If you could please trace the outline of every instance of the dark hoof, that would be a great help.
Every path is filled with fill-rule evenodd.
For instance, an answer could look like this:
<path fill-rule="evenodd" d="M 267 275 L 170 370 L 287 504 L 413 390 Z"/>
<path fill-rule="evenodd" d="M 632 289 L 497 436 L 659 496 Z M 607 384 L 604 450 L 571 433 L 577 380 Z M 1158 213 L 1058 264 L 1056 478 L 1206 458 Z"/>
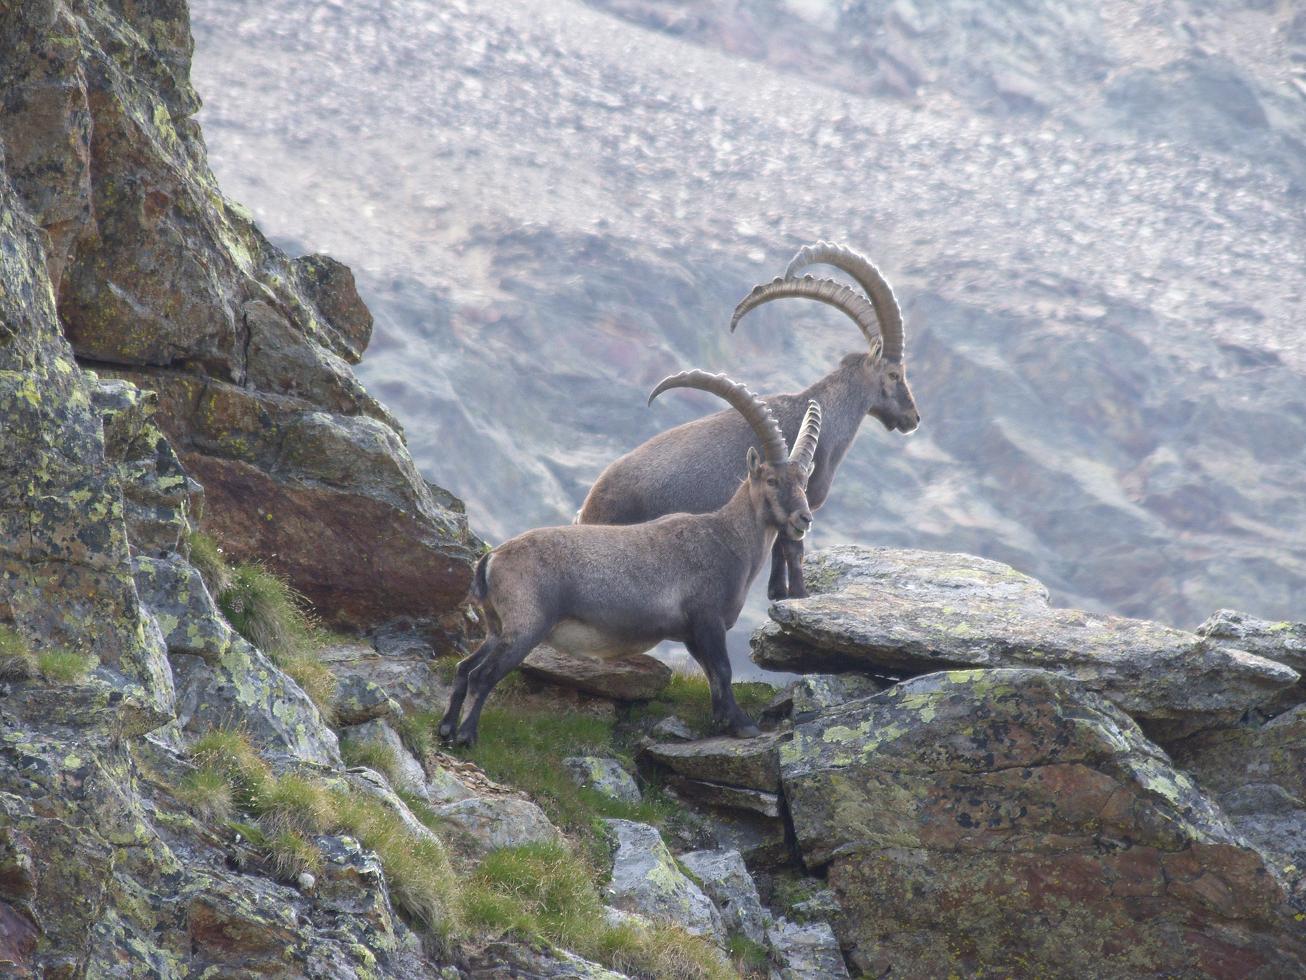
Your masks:
<path fill-rule="evenodd" d="M 459 733 L 454 743 L 455 746 L 469 749 L 475 746 L 477 739 L 477 734 L 473 732 L 469 733 L 464 732 Z"/>
<path fill-rule="evenodd" d="M 439 725 L 437 732 L 440 739 L 445 742 L 449 742 L 453 737 L 455 730 L 455 724 L 444 722 Z"/>
<path fill-rule="evenodd" d="M 777 600 L 789 598 L 789 590 L 785 587 L 772 585 L 768 587 L 767 595 L 769 600 Z"/>
<path fill-rule="evenodd" d="M 762 733 L 758 726 L 750 721 L 733 725 L 730 728 L 729 734 L 733 737 L 741 739 L 754 738 L 760 736 Z"/>
<path fill-rule="evenodd" d="M 799 589 L 793 589 L 789 590 L 788 594 L 785 598 L 797 599 L 806 598 L 809 594 L 806 589 L 801 588 Z"/>

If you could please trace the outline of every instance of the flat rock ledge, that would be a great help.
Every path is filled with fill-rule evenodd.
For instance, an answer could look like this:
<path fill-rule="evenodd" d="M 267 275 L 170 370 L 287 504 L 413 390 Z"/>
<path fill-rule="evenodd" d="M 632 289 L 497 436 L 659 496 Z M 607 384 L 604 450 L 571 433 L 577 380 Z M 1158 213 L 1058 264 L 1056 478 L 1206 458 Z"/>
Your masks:
<path fill-rule="evenodd" d="M 661 693 L 670 683 L 672 672 L 665 664 L 646 654 L 608 660 L 566 654 L 542 644 L 529 654 L 521 669 L 528 675 L 560 686 L 572 688 L 615 701 L 626 702 L 652 699 Z"/>
<path fill-rule="evenodd" d="M 897 549 L 842 546 L 811 554 L 804 563 L 810 598 L 772 603 L 770 623 L 754 634 L 752 659 L 763 668 L 800 672 L 889 671 L 917 674 L 953 668 L 1031 667 L 1073 676 L 1148 726 L 1151 734 L 1168 739 L 1236 720 L 1244 711 L 1299 683 L 1298 672 L 1281 663 L 1157 623 L 1050 607 L 1046 587 L 1006 565 L 968 555 Z"/>

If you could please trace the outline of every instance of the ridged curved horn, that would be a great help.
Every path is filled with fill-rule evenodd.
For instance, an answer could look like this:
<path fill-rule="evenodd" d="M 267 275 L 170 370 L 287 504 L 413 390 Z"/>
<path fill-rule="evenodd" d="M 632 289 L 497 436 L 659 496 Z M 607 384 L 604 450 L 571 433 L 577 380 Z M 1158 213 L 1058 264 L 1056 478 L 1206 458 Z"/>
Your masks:
<path fill-rule="evenodd" d="M 724 399 L 744 416 L 762 443 L 767 462 L 778 465 L 787 461 L 788 453 L 785 438 L 769 406 L 741 384 L 734 382 L 723 374 L 714 375 L 701 370 L 689 370 L 666 378 L 658 384 L 648 398 L 649 405 L 662 392 L 671 388 L 694 388 L 710 392 Z"/>
<path fill-rule="evenodd" d="M 876 267 L 864 256 L 842 245 L 823 241 L 800 248 L 785 270 L 785 279 L 795 278 L 799 270 L 814 264 L 826 264 L 836 267 L 852 276 L 870 299 L 877 315 L 880 333 L 884 341 L 883 357 L 888 360 L 901 362 L 905 345 L 903 317 L 892 289 Z"/>
<path fill-rule="evenodd" d="M 737 305 L 733 314 L 730 327 L 733 332 L 741 318 L 753 309 L 768 302 L 783 298 L 807 298 L 819 301 L 838 309 L 855 321 L 874 351 L 880 339 L 878 321 L 874 307 L 867 298 L 853 289 L 833 279 L 818 279 L 810 276 L 794 279 L 777 278 L 766 284 L 755 286 L 748 296 Z"/>
<path fill-rule="evenodd" d="M 822 418 L 821 407 L 817 401 L 810 399 L 806 411 L 789 457 L 790 461 L 807 470 L 812 468 L 820 433 Z"/>

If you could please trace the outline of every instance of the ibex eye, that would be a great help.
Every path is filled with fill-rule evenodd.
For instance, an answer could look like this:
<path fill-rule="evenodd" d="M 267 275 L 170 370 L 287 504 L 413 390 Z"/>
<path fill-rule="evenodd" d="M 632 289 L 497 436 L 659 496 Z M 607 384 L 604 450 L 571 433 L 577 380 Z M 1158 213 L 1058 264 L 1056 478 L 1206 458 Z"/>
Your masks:
<path fill-rule="evenodd" d="M 768 478 L 766 481 L 767 485 L 771 487 L 775 487 L 778 486 L 778 480 L 775 478 Z"/>

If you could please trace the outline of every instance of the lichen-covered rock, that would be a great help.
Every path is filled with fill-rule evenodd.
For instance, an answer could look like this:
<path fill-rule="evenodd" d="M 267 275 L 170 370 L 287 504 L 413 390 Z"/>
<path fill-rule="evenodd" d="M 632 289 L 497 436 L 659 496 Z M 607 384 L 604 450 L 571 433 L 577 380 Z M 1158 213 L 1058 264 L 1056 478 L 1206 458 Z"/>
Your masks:
<path fill-rule="evenodd" d="M 778 747 L 789 736 L 779 733 L 768 733 L 754 738 L 740 739 L 723 736 L 689 742 L 653 743 L 644 745 L 640 752 L 641 763 L 650 762 L 687 778 L 774 793 L 780 787 Z"/>
<path fill-rule="evenodd" d="M 119 469 L 106 452 L 102 419 L 91 398 L 93 386 L 77 367 L 60 330 L 41 232 L 31 223 L 0 159 L 0 337 L 0 572 L 0 620 L 14 624 L 25 638 L 41 646 L 67 648 L 94 655 L 136 715 L 135 723 L 157 728 L 173 715 L 172 682 L 160 636 L 141 609 L 132 575 Z M 5 18 L 0 44 L 4 82 L 21 74 L 36 88 L 8 89 L 0 126 L 6 133 L 17 118 L 42 119 L 42 111 L 24 104 L 26 98 L 45 98 L 44 82 L 15 64 L 25 53 L 39 59 L 58 45 L 52 34 L 72 27 L 54 8 L 39 14 L 31 10 Z M 47 63 L 55 89 L 70 77 L 68 60 L 62 54 Z M 23 158 L 36 161 L 41 155 L 32 148 Z"/>
<path fill-rule="evenodd" d="M 1197 628 L 1196 632 L 1218 645 L 1238 649 L 1282 663 L 1306 676 L 1306 623 L 1264 620 L 1235 610 L 1220 609 Z M 1280 692 L 1272 699 L 1259 705 L 1257 710 L 1267 716 L 1276 715 L 1299 703 L 1306 701 L 1306 679 Z"/>
<path fill-rule="evenodd" d="M 395 788 L 416 794 L 424 799 L 428 798 L 425 772 L 420 762 L 410 753 L 399 735 L 384 718 L 377 718 L 349 728 L 342 736 L 343 747 L 350 743 L 380 747 L 393 761 L 393 767 L 388 775 Z"/>
<path fill-rule="evenodd" d="M 822 921 L 799 924 L 781 918 L 773 921 L 767 929 L 766 937 L 773 964 L 771 974 L 772 980 L 835 980 L 849 976 L 837 939 L 830 926 Z M 909 965 L 903 975 L 911 975 Z"/>
<path fill-rule="evenodd" d="M 635 701 L 651 699 L 663 691 L 670 682 L 672 673 L 669 667 L 649 655 L 637 655 L 609 660 L 566 654 L 546 645 L 535 647 L 521 667 L 524 673 L 561 686 L 573 688 L 616 701 Z"/>
<path fill-rule="evenodd" d="M 428 769 L 426 786 L 428 799 L 432 804 L 449 803 L 471 798 L 477 793 L 455 774 L 443 766 L 436 763 Z"/>
<path fill-rule="evenodd" d="M 872 695 L 890 686 L 893 682 L 888 679 L 853 673 L 841 674 L 811 674 L 798 678 L 778 693 L 762 714 L 762 720 L 774 723 L 787 719 L 798 721 L 807 720 L 826 708 L 859 698 Z"/>
<path fill-rule="evenodd" d="M 1238 650 L 1225 648 L 1195 635 L 1150 622 L 1049 607 L 1047 591 L 1040 583 L 1002 564 L 966 555 L 844 545 L 807 556 L 805 566 L 810 598 L 772 603 L 772 623 L 754 635 L 753 658 L 761 666 L 802 672 L 886 669 L 914 673 L 965 667 L 1029 667 L 1069 674 L 1113 701 L 1157 734 L 1170 738 L 1237 719 L 1245 710 L 1298 683 L 1298 674 L 1282 664 Z"/>
<path fill-rule="evenodd" d="M 360 725 L 372 720 L 399 713 L 401 709 L 381 686 L 357 674 L 338 678 L 332 702 L 333 711 L 340 726 Z"/>
<path fill-rule="evenodd" d="M 561 834 L 537 805 L 520 797 L 504 795 L 469 798 L 437 807 L 436 812 L 440 818 L 459 833 L 475 852 L 483 854 L 498 848 L 533 843 L 559 843 L 562 839 Z"/>
<path fill-rule="evenodd" d="M 721 917 L 712 901 L 679 869 L 656 828 L 646 824 L 608 818 L 604 821 L 614 844 L 612 872 L 605 894 L 608 902 L 619 909 L 644 915 L 655 921 L 676 923 L 692 934 L 703 936 L 720 945 L 726 941 Z"/>
<path fill-rule="evenodd" d="M 318 709 L 298 685 L 256 648 L 236 634 L 227 650 L 212 663 L 196 656 L 178 655 L 172 658 L 177 690 L 177 719 L 182 729 L 195 736 L 214 729 L 237 729 L 245 732 L 262 753 L 320 765 L 339 767 L 341 763 L 336 734 L 327 726 Z"/>
<path fill-rule="evenodd" d="M 1002 669 L 936 673 L 905 682 L 875 696 L 843 705 L 795 727 L 793 741 L 781 746 L 783 781 L 799 846 L 809 867 L 825 866 L 843 911 L 841 941 L 861 970 L 878 975 L 891 966 L 905 976 L 1016 972 L 1132 976 L 1174 975 L 1281 976 L 1306 968 L 1306 948 L 1281 888 L 1259 854 L 1244 843 L 1221 812 L 1117 707 L 1073 680 L 1042 670 Z"/>
<path fill-rule="evenodd" d="M 431 842 L 440 843 L 440 839 L 416 817 L 390 785 L 385 776 L 370 769 L 360 767 L 347 770 L 336 781 L 340 785 L 371 797 L 382 804 L 399 818 L 410 835 Z"/>
<path fill-rule="evenodd" d="M 702 888 L 712 900 L 721 916 L 724 927 L 728 933 L 739 933 L 759 945 L 765 942 L 768 916 L 761 904 L 756 886 L 738 850 L 711 850 L 690 852 L 680 855 L 679 860 L 700 882 Z"/>
<path fill-rule="evenodd" d="M 174 554 L 164 558 L 137 556 L 132 559 L 134 577 L 141 600 L 159 625 L 169 653 L 192 655 L 213 663 L 220 661 L 230 648 L 234 634 L 217 608 L 198 571 L 178 555 Z"/>
<path fill-rule="evenodd" d="M 121 380 L 97 380 L 92 390 L 92 401 L 103 417 L 107 457 L 116 464 L 124 498 L 124 517 L 134 555 L 164 556 L 177 550 L 189 529 L 190 501 L 193 486 L 171 446 L 153 419 L 158 403 L 157 395 Z"/>
<path fill-rule="evenodd" d="M 197 821 L 172 799 L 175 779 L 157 780 L 150 769 L 136 766 L 131 749 L 141 741 L 119 738 L 98 724 L 76 729 L 18 722 L 8 711 L 8 698 L 0 703 L 0 883 L 0 971 L 5 977 L 116 976 L 129 964 L 133 975 L 165 976 L 306 975 L 335 978 L 435 976 L 438 967 L 422 959 L 415 939 L 391 912 L 385 882 L 368 871 L 375 860 L 341 839 L 323 839 L 325 861 L 311 896 L 229 861 L 233 848 L 229 832 Z M 168 772 L 185 765 L 173 758 Z"/>
<path fill-rule="evenodd" d="M 519 943 L 499 941 L 473 952 L 470 964 L 470 977 L 474 980 L 502 980 L 506 978 L 525 980 L 629 980 L 628 976 L 610 970 L 567 951 L 555 948 L 537 948 Z"/>
<path fill-rule="evenodd" d="M 642 797 L 633 777 L 615 759 L 590 756 L 564 758 L 563 764 L 578 785 L 595 791 L 614 800 L 632 804 L 640 804 Z"/>
<path fill-rule="evenodd" d="M 1299 904 L 1306 910 L 1306 705 L 1300 705 L 1259 726 L 1204 731 L 1169 747 L 1176 765 L 1190 772 L 1202 787 L 1217 798 L 1236 829 L 1261 850 Z"/>
<path fill-rule="evenodd" d="M 406 713 L 444 710 L 452 684 L 439 669 L 430 654 L 430 647 L 424 644 L 383 651 L 361 641 L 326 646 L 318 651 L 318 656 L 342 682 L 372 683 L 383 689 Z"/>

